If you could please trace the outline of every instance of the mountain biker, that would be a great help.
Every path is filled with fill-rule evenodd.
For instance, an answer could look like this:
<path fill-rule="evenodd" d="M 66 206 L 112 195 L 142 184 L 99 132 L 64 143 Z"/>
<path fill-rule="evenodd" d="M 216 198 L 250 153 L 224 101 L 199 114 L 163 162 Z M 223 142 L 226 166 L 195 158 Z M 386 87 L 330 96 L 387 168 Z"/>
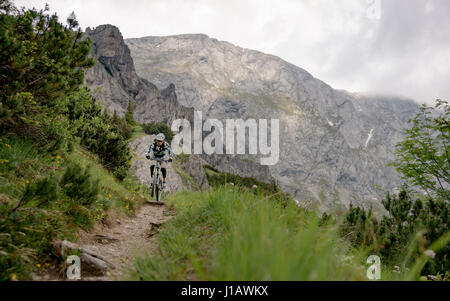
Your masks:
<path fill-rule="evenodd" d="M 163 133 L 159 133 L 153 141 L 148 150 L 145 157 L 149 160 L 162 159 L 168 155 L 170 156 L 168 162 L 172 162 L 174 155 L 171 148 L 169 143 L 165 140 L 165 136 Z M 163 177 L 163 189 L 167 188 L 166 187 L 166 178 L 167 174 L 166 163 L 167 162 L 161 161 L 161 170 Z M 151 173 L 151 177 L 153 178 L 153 174 L 156 163 L 152 162 L 150 169 Z M 151 188 L 153 184 L 152 182 Z"/>

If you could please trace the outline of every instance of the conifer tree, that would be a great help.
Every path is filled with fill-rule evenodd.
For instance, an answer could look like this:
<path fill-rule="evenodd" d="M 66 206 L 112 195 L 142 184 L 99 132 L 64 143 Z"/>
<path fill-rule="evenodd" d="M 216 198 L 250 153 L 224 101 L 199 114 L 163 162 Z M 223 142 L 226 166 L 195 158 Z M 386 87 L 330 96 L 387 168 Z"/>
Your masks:
<path fill-rule="evenodd" d="M 133 109 L 131 101 L 129 101 L 128 104 L 127 111 L 125 115 L 126 122 L 130 125 L 133 126 L 137 123 L 134 120 L 133 113 Z"/>
<path fill-rule="evenodd" d="M 94 62 L 88 56 L 91 43 L 90 39 L 82 39 L 82 33 L 74 14 L 69 17 L 66 26 L 60 23 L 56 14 L 50 15 L 48 6 L 41 10 L 33 9 L 17 9 L 8 0 L 0 0 L 0 98 L 1 102 L 0 111 L 0 124 L 6 123 L 13 124 L 23 122 L 33 118 L 37 115 L 52 110 L 57 113 L 58 109 L 66 96 L 78 90 L 84 79 L 84 69 L 93 66 Z"/>

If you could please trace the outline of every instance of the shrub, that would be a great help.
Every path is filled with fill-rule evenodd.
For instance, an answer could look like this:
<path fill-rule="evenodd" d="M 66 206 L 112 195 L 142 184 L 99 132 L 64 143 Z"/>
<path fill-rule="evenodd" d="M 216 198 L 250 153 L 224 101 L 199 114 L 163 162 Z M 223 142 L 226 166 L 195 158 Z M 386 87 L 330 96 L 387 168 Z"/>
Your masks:
<path fill-rule="evenodd" d="M 433 243 L 445 235 L 450 227 L 450 202 L 421 197 L 413 199 L 410 192 L 404 189 L 397 195 L 388 195 L 382 202 L 389 215 L 382 217 L 379 221 L 372 217 L 372 212 L 359 208 L 352 208 L 346 213 L 342 229 L 342 235 L 348 239 L 356 247 L 365 246 L 380 255 L 384 260 L 392 265 L 402 265 L 409 247 L 414 249 L 411 258 L 416 258 L 428 248 Z M 444 273 L 450 269 L 450 244 L 446 243 L 436 254 L 435 258 L 426 264 L 422 272 L 424 275 Z M 424 233 L 418 247 L 410 245 L 417 233 Z"/>
<path fill-rule="evenodd" d="M 19 203 L 15 209 L 23 205 L 33 202 L 36 207 L 43 207 L 53 202 L 57 201 L 58 197 L 58 188 L 56 178 L 53 176 L 39 179 L 32 183 L 27 184 L 23 195 Z"/>
<path fill-rule="evenodd" d="M 91 43 L 90 39 L 82 39 L 82 33 L 75 18 L 68 20 L 67 25 L 60 24 L 57 15 L 48 15 L 48 6 L 44 10 L 28 9 L 16 9 L 10 2 L 0 15 L 0 65 L 2 72 L 0 79 L 0 128 L 6 128 L 11 131 L 17 131 L 28 135 L 45 144 L 50 143 L 49 150 L 57 149 L 68 136 L 67 119 L 60 114 L 67 96 L 76 91 L 83 82 L 85 68 L 93 66 L 94 61 L 88 57 Z M 25 132 L 24 129 L 33 129 Z"/>
<path fill-rule="evenodd" d="M 112 120 L 113 125 L 117 128 L 119 132 L 124 138 L 125 139 L 130 139 L 132 135 L 133 131 L 133 129 L 126 119 L 126 117 L 124 118 L 122 118 L 118 116 L 116 111 L 114 111 L 114 113 L 111 122 Z"/>
<path fill-rule="evenodd" d="M 59 211 L 47 210 L 35 207 L 21 207 L 13 212 L 11 206 L 6 203 L 0 201 L 0 245 L 2 254 L 0 254 L 0 280 L 11 280 L 13 273 L 20 279 L 27 279 L 30 272 L 32 272 L 38 258 L 43 252 L 50 253 L 51 244 L 53 240 L 63 237 L 70 238 L 72 233 L 68 231 L 64 216 Z"/>
<path fill-rule="evenodd" d="M 440 198 L 444 200 L 450 200 L 450 151 L 448 148 L 448 141 L 450 141 L 450 107 L 447 101 L 437 100 L 435 107 L 422 106 L 419 112 L 415 117 L 408 122 L 412 124 L 411 128 L 406 130 L 406 139 L 396 145 L 396 160 L 393 164 L 401 174 L 403 178 L 413 185 L 419 187 L 429 195 L 434 198 Z"/>
<path fill-rule="evenodd" d="M 125 166 L 121 166 L 117 168 L 113 171 L 114 176 L 121 181 L 122 181 L 128 176 L 129 172 L 129 168 Z"/>
<path fill-rule="evenodd" d="M 133 126 L 137 124 L 136 123 L 134 120 L 133 113 L 133 107 L 131 101 L 128 102 L 127 111 L 125 115 L 125 118 L 126 122 L 129 126 Z"/>
<path fill-rule="evenodd" d="M 73 164 L 68 166 L 60 182 L 60 185 L 64 193 L 71 199 L 75 201 L 79 204 L 84 206 L 89 207 L 98 200 L 99 186 L 99 180 L 92 180 L 90 173 L 88 168 L 83 169 L 77 164 Z"/>
<path fill-rule="evenodd" d="M 126 172 L 129 168 L 128 164 L 131 159 L 131 154 L 127 140 L 131 136 L 132 130 L 126 123 L 124 119 L 119 117 L 115 114 L 111 117 L 107 112 L 101 113 L 101 105 L 92 97 L 88 88 L 84 87 L 78 92 L 74 94 L 69 98 L 67 114 L 73 122 L 72 130 L 74 135 L 80 138 L 80 143 L 94 153 L 98 154 L 102 164 L 117 175 L 119 179 L 123 179 Z"/>
<path fill-rule="evenodd" d="M 167 124 L 160 122 L 150 122 L 150 123 L 143 125 L 144 132 L 149 135 L 156 135 L 160 133 L 162 133 L 166 136 L 166 140 L 170 143 L 171 143 L 174 136 L 173 132 Z"/>

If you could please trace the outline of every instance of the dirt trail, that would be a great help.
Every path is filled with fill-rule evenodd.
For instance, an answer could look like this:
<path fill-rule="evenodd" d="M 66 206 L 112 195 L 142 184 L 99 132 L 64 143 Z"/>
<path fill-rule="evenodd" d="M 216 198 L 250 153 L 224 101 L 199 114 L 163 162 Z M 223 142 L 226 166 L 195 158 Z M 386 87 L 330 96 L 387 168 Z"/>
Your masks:
<path fill-rule="evenodd" d="M 82 235 L 79 240 L 78 244 L 82 247 L 91 251 L 103 257 L 114 265 L 115 269 L 100 277 L 84 277 L 83 280 L 119 280 L 127 275 L 127 270 L 133 267 L 134 259 L 134 255 L 142 255 L 148 252 L 153 253 L 157 247 L 157 242 L 154 236 L 157 226 L 163 223 L 173 216 L 173 213 L 167 211 L 165 206 L 157 205 L 153 205 L 146 203 L 136 212 L 136 216 L 123 219 L 118 224 L 111 228 L 104 226 L 97 226 L 91 231 Z M 146 160 L 144 156 L 150 144 L 152 143 L 154 136 L 145 136 L 134 140 L 130 143 L 130 147 L 133 153 L 134 160 L 132 165 L 132 169 L 142 184 L 149 185 L 151 180 L 150 175 L 150 161 Z M 168 164 L 167 193 L 175 193 L 184 189 L 184 186 L 180 177 L 173 168 L 172 164 Z M 105 236 L 110 239 L 98 239 L 97 235 Z"/>
<path fill-rule="evenodd" d="M 167 211 L 165 205 L 153 205 L 145 203 L 136 214 L 136 216 L 122 219 L 119 224 L 111 228 L 104 226 L 98 226 L 88 233 L 83 234 L 78 243 L 82 247 L 100 255 L 113 264 L 115 268 L 103 276 L 97 277 L 85 277 L 81 280 L 120 280 L 127 275 L 127 270 L 133 267 L 134 260 L 134 256 L 138 255 L 142 255 L 148 252 L 154 252 L 157 247 L 156 239 L 153 235 L 157 232 L 157 226 L 165 222 L 173 216 L 172 212 Z M 100 234 L 103 238 L 96 236 Z"/>
<path fill-rule="evenodd" d="M 98 225 L 88 232 L 82 232 L 77 243 L 81 248 L 86 249 L 102 257 L 115 266 L 115 269 L 110 269 L 105 275 L 101 276 L 86 275 L 83 271 L 83 262 L 81 265 L 81 281 L 106 281 L 125 280 L 128 276 L 128 270 L 133 267 L 135 256 L 144 255 L 147 253 L 154 253 L 157 249 L 157 239 L 155 235 L 158 231 L 159 226 L 171 218 L 175 215 L 174 211 L 167 210 L 165 205 L 157 205 L 146 203 L 137 211 L 135 217 L 126 217 L 116 221 L 114 226 Z M 32 274 L 32 280 L 39 281 L 66 281 L 65 270 L 59 270 L 52 268 Z"/>
<path fill-rule="evenodd" d="M 134 266 L 134 256 L 148 253 L 153 253 L 157 248 L 157 239 L 153 235 L 157 233 L 159 225 L 165 222 L 173 216 L 174 212 L 168 211 L 165 205 L 158 205 L 146 203 L 136 212 L 135 217 L 125 217 L 120 220 L 114 221 L 112 226 L 97 224 L 93 229 L 88 232 L 82 232 L 77 242 L 79 246 L 101 256 L 114 265 L 116 269 L 111 269 L 106 275 L 100 276 L 83 276 L 83 264 L 81 265 L 82 275 L 82 280 L 106 281 L 113 280 L 120 280 L 126 278 L 128 274 L 127 271 Z M 150 162 L 142 158 L 144 154 L 153 140 L 153 136 L 146 136 L 135 140 L 130 143 L 131 148 L 134 153 L 134 161 L 132 168 L 142 184 L 147 185 L 150 183 Z M 167 193 L 175 193 L 185 188 L 180 177 L 173 168 L 172 164 L 168 164 Z M 64 271 L 43 271 L 42 274 L 35 274 L 32 276 L 33 280 L 67 280 Z"/>

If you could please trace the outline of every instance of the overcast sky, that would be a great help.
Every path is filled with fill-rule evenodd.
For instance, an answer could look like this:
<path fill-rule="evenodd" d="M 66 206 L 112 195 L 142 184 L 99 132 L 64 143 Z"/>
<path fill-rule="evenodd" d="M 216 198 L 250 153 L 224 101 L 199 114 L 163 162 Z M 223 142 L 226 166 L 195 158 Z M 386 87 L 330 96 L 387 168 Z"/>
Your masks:
<path fill-rule="evenodd" d="M 450 0 L 444 0 L 160 0 L 15 0 L 16 6 L 43 8 L 46 2 L 50 5 L 50 9 L 64 19 L 74 10 L 83 29 L 104 24 L 112 24 L 118 26 L 125 38 L 151 36 L 161 36 L 188 33 L 204 33 L 210 36 L 243 47 L 257 50 L 276 55 L 306 70 L 335 88 L 356 92 L 367 92 L 408 96 L 420 102 L 432 103 L 435 98 L 450 100 Z"/>

